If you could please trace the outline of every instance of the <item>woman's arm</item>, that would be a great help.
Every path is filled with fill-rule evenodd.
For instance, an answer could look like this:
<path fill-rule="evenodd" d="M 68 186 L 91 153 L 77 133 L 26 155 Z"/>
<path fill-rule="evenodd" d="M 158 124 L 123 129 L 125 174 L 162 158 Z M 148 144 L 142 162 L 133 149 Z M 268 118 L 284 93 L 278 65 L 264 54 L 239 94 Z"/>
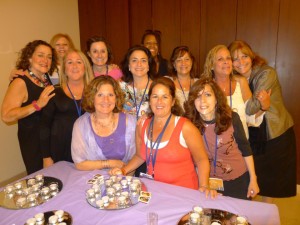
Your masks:
<path fill-rule="evenodd" d="M 234 75 L 234 79 L 238 82 L 239 82 L 242 94 L 242 95 L 244 102 L 245 102 L 251 98 L 252 97 L 252 93 L 249 87 L 249 85 L 247 79 L 245 77 L 238 75 Z"/>
<path fill-rule="evenodd" d="M 259 189 L 257 181 L 257 179 L 255 171 L 253 156 L 252 155 L 250 156 L 244 157 L 245 162 L 248 170 L 249 172 L 250 177 L 250 181 L 248 187 L 247 197 L 254 197 L 259 193 Z"/>
<path fill-rule="evenodd" d="M 217 195 L 216 191 L 209 190 L 209 182 L 210 166 L 207 154 L 202 139 L 202 137 L 198 129 L 188 120 L 187 119 L 182 128 L 183 136 L 188 147 L 191 152 L 194 162 L 198 169 L 199 190 L 202 191 L 200 192 L 206 191 L 206 196 L 208 196 L 210 191 L 211 198 L 212 197 L 213 199 Z"/>

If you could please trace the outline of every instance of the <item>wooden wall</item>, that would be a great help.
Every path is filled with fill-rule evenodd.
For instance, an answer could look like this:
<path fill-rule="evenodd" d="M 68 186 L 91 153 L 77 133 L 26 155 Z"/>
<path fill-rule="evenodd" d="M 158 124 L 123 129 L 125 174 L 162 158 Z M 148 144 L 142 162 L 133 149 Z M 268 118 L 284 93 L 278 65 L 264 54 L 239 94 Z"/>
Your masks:
<path fill-rule="evenodd" d="M 181 45 L 188 45 L 196 58 L 199 73 L 201 73 L 207 52 L 214 46 L 218 44 L 227 44 L 236 39 L 242 39 L 247 41 L 255 51 L 266 58 L 271 66 L 277 69 L 282 86 L 285 102 L 295 121 L 295 130 L 297 134 L 298 152 L 298 161 L 300 163 L 300 107 L 297 99 L 300 95 L 300 81 L 298 55 L 300 51 L 300 1 L 288 0 L 173 0 L 85 0 L 78 0 L 80 24 L 81 45 L 82 50 L 86 50 L 85 43 L 88 37 L 96 34 L 105 36 L 112 45 L 116 63 L 120 62 L 129 46 L 140 43 L 141 37 L 145 29 L 156 29 L 162 31 L 162 55 L 168 59 L 174 47 Z M 300 184 L 300 167 L 298 163 L 298 184 Z"/>

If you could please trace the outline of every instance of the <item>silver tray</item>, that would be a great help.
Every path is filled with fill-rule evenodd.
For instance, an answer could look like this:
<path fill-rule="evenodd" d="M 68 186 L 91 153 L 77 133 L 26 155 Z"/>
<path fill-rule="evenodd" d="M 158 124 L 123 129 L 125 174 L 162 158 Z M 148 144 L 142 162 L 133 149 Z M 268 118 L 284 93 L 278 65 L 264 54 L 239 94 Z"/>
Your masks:
<path fill-rule="evenodd" d="M 218 222 L 222 224 L 223 225 L 235 225 L 236 223 L 236 219 L 238 216 L 238 215 L 233 213 L 222 210 L 217 209 L 205 208 L 203 209 L 204 215 L 207 219 L 208 222 L 204 223 L 201 224 L 206 225 L 210 225 L 213 221 Z M 177 225 L 189 225 L 189 214 L 192 212 L 188 212 L 188 213 L 181 217 L 182 218 L 178 221 Z M 248 225 L 252 225 L 248 222 L 247 223 Z M 210 219 L 210 223 L 209 221 Z"/>
<path fill-rule="evenodd" d="M 23 205 L 21 207 L 17 205 L 17 202 L 19 198 L 23 197 L 28 197 L 23 195 L 25 194 L 19 195 L 18 196 L 15 192 L 11 195 L 10 196 L 5 193 L 5 187 L 0 193 L 0 206 L 5 208 L 12 209 L 21 209 L 34 207 L 42 204 L 46 202 L 57 195 L 62 189 L 63 185 L 62 181 L 56 178 L 52 177 L 44 176 L 44 179 L 43 184 L 40 188 L 39 191 L 44 187 L 46 187 L 53 183 L 57 183 L 58 190 L 55 195 L 51 195 L 50 191 L 49 198 L 45 199 L 39 193 L 36 199 L 36 203 L 35 205 L 31 205 L 27 202 Z M 27 178 L 29 179 L 24 179 L 20 181 L 18 181 L 10 185 L 13 185 L 17 183 L 21 182 L 23 186 L 22 190 L 28 187 L 27 182 L 30 179 L 35 179 L 33 178 Z"/>
<path fill-rule="evenodd" d="M 66 225 L 72 225 L 73 221 L 71 214 L 65 211 L 64 210 L 63 219 L 63 220 L 59 222 L 62 223 L 66 223 Z M 47 225 L 49 224 L 48 221 L 51 216 L 55 215 L 55 212 L 58 210 L 54 210 L 50 211 L 44 212 L 44 216 L 45 222 L 44 221 L 43 225 Z M 27 224 L 25 220 L 25 225 Z"/>
<path fill-rule="evenodd" d="M 120 196 L 115 196 L 114 199 L 109 201 L 109 203 L 103 206 L 99 206 L 99 204 L 97 204 L 98 200 L 102 200 L 102 197 L 107 196 L 106 187 L 104 183 L 100 188 L 101 189 L 101 193 L 97 196 L 94 197 L 96 198 L 89 198 L 87 195 L 86 198 L 87 202 L 92 206 L 98 209 L 105 210 L 118 210 L 127 208 L 131 207 L 135 205 L 140 201 L 138 201 L 139 197 L 139 194 L 135 195 L 131 195 L 129 186 L 129 184 L 127 188 L 122 188 L 122 192 L 128 192 L 128 198 L 127 196 L 125 203 L 127 204 L 120 206 L 118 203 L 118 197 Z M 138 180 L 139 180 L 140 184 L 140 191 L 147 191 L 147 189 L 145 185 L 140 179 L 136 177 L 132 177 L 133 179 Z M 110 176 L 105 176 L 104 181 L 105 182 L 105 181 L 110 179 Z M 119 179 L 123 180 L 126 180 L 126 176 L 123 176 Z M 121 182 L 120 180 L 119 183 Z"/>

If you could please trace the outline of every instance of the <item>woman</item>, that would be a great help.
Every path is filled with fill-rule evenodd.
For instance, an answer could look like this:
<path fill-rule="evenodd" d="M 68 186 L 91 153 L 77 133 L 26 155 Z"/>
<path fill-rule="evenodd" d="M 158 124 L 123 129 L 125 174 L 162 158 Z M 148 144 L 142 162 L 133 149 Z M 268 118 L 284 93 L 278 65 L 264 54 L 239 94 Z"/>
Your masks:
<path fill-rule="evenodd" d="M 71 144 L 73 124 L 78 117 L 82 115 L 83 111 L 81 105 L 83 97 L 83 90 L 94 77 L 93 73 L 88 60 L 82 52 L 78 50 L 71 50 L 66 53 L 62 66 L 62 72 L 60 78 L 60 86 L 55 88 L 55 95 L 43 110 L 40 125 L 40 140 L 43 157 L 43 161 L 44 167 L 47 167 L 58 161 L 67 161 L 72 162 L 71 151 Z"/>
<path fill-rule="evenodd" d="M 264 117 L 266 123 L 260 129 L 266 137 L 262 149 L 256 149 L 259 147 L 253 147 L 256 154 L 254 157 L 258 179 L 258 183 L 261 189 L 260 193 L 263 197 L 263 201 L 271 202 L 273 197 L 290 197 L 296 195 L 296 147 L 295 136 L 293 128 L 294 123 L 292 117 L 286 109 L 284 104 L 279 81 L 276 71 L 272 67 L 268 66 L 266 61 L 258 55 L 254 53 L 249 45 L 243 41 L 235 41 L 230 44 L 229 49 L 233 59 L 233 67 L 236 72 L 248 79 L 252 92 L 257 93 L 261 90 L 271 90 L 272 92 L 270 97 L 271 101 L 270 107 L 264 109 L 265 113 Z M 260 110 L 261 106 L 256 98 L 252 97 L 248 102 L 246 110 L 248 114 L 253 114 Z M 257 136 L 256 131 L 250 135 L 250 142 L 256 141 L 251 136 Z M 258 95 L 259 99 L 265 97 Z"/>
<path fill-rule="evenodd" d="M 170 79 L 163 77 L 153 81 L 149 89 L 151 117 L 145 120 L 145 122 L 137 125 L 136 136 L 136 144 L 137 150 L 135 155 L 129 163 L 121 169 L 113 169 L 110 173 L 114 174 L 122 172 L 124 175 L 134 170 L 143 163 L 146 162 L 147 166 L 147 172 L 148 176 L 158 181 L 203 191 L 209 192 L 208 186 L 209 166 L 208 160 L 202 140 L 201 135 L 197 128 L 188 120 L 179 116 L 183 113 L 175 96 L 175 85 Z M 198 177 L 194 165 L 198 167 Z"/>
<path fill-rule="evenodd" d="M 195 71 L 195 59 L 194 57 L 187 46 L 179 46 L 174 49 L 170 60 L 172 66 L 172 76 L 167 78 L 171 78 L 174 81 L 176 89 L 176 96 L 182 108 L 184 103 L 187 99 L 188 97 L 189 91 L 192 85 L 198 78 L 196 78 Z"/>
<path fill-rule="evenodd" d="M 117 82 L 111 76 L 99 76 L 92 81 L 87 87 L 84 92 L 84 96 L 82 106 L 86 113 L 78 119 L 76 121 L 73 128 L 72 141 L 71 147 L 73 160 L 77 169 L 82 170 L 90 170 L 110 168 L 120 168 L 131 159 L 135 152 L 135 131 L 136 121 L 134 116 L 125 114 L 121 112 L 124 101 L 124 96 Z"/>
<path fill-rule="evenodd" d="M 122 81 L 120 82 L 121 88 L 125 94 L 125 103 L 123 107 L 125 112 L 136 116 L 137 120 L 141 116 L 147 113 L 148 108 L 149 104 L 148 91 L 152 81 L 153 67 L 153 60 L 150 52 L 146 47 L 142 46 L 134 46 L 129 49 L 123 60 L 121 64 L 123 73 Z"/>
<path fill-rule="evenodd" d="M 222 45 L 217 45 L 209 51 L 208 55 L 207 55 L 204 67 L 204 73 L 201 75 L 202 77 L 211 78 L 216 82 L 224 93 L 227 98 L 228 103 L 232 110 L 238 113 L 242 122 L 247 139 L 249 136 L 247 122 L 247 120 L 254 121 L 254 125 L 261 123 L 263 117 L 258 117 L 261 113 L 257 116 L 257 120 L 250 118 L 248 119 L 245 111 L 246 103 L 252 96 L 248 83 L 246 79 L 242 77 L 238 78 L 234 77 L 232 73 L 232 62 L 231 58 L 230 53 L 226 46 Z"/>
<path fill-rule="evenodd" d="M 94 72 L 95 77 L 102 75 L 108 75 L 112 77 L 116 80 L 118 80 L 122 77 L 122 73 L 120 69 L 115 64 L 111 64 L 113 57 L 111 48 L 107 41 L 102 37 L 96 36 L 89 38 L 86 44 L 87 44 L 87 54 L 90 59 L 91 64 Z"/>
<path fill-rule="evenodd" d="M 142 37 L 141 44 L 150 50 L 152 56 L 154 60 L 155 66 L 155 78 L 163 76 L 168 74 L 168 61 L 162 57 L 161 52 L 161 32 L 157 30 L 146 30 L 143 35 Z"/>
<path fill-rule="evenodd" d="M 210 177 L 218 181 L 222 181 L 224 185 L 220 185 L 219 189 L 222 190 L 224 195 L 243 199 L 248 199 L 255 196 L 259 191 L 251 149 L 238 114 L 232 111 L 228 105 L 227 100 L 223 92 L 213 80 L 205 78 L 195 82 L 190 91 L 189 97 L 185 106 L 186 111 L 186 115 L 197 127 L 200 131 L 204 139 L 208 156 L 211 166 L 210 173 Z"/>
<path fill-rule="evenodd" d="M 55 94 L 51 93 L 54 89 L 49 78 L 48 73 L 52 73 L 56 68 L 56 64 L 57 60 L 55 50 L 47 42 L 40 40 L 37 40 L 30 42 L 22 49 L 21 54 L 16 65 L 16 69 L 26 71 L 26 75 L 17 77 L 10 83 L 2 104 L 2 120 L 6 123 L 10 123 L 18 122 L 18 139 L 24 163 L 28 174 L 35 172 L 43 168 L 43 164 L 39 141 L 35 139 L 39 136 L 39 126 L 41 110 Z"/>

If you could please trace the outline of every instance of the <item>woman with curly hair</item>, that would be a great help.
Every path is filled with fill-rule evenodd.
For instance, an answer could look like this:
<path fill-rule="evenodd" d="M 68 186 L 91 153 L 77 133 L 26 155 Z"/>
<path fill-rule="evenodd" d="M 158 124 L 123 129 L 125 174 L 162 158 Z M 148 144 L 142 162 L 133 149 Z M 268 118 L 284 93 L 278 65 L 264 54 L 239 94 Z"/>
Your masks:
<path fill-rule="evenodd" d="M 206 147 L 206 149 L 210 163 L 210 177 L 214 179 L 218 185 L 214 188 L 221 190 L 224 195 L 244 199 L 248 199 L 255 196 L 259 191 L 256 178 L 251 148 L 244 131 L 239 115 L 231 110 L 227 103 L 227 100 L 223 92 L 218 85 L 212 79 L 206 78 L 202 78 L 194 83 L 190 91 L 188 100 L 185 104 L 186 117 L 192 121 L 200 131 L 203 137 Z M 213 179 L 209 182 L 213 185 Z"/>
<path fill-rule="evenodd" d="M 134 116 L 122 112 L 124 100 L 124 95 L 117 81 L 115 81 L 111 76 L 99 76 L 94 79 L 86 88 L 84 92 L 84 97 L 82 102 L 82 106 L 86 113 L 76 120 L 73 129 L 71 148 L 72 158 L 77 169 L 82 170 L 90 170 L 112 168 L 116 167 L 120 168 L 131 159 L 135 152 L 135 134 L 136 120 Z"/>
<path fill-rule="evenodd" d="M 51 84 L 48 73 L 49 75 L 57 68 L 57 60 L 55 50 L 47 42 L 40 40 L 37 40 L 30 42 L 22 49 L 21 54 L 16 65 L 17 69 L 26 70 L 26 76 L 19 76 L 10 83 L 2 104 L 2 120 L 6 123 L 10 123 L 18 122 L 18 135 L 19 143 L 24 163 L 28 174 L 32 173 L 43 168 L 43 163 L 41 150 L 39 142 L 36 138 L 39 138 L 39 126 L 41 110 L 55 94 L 51 92 L 55 89 Z"/>

